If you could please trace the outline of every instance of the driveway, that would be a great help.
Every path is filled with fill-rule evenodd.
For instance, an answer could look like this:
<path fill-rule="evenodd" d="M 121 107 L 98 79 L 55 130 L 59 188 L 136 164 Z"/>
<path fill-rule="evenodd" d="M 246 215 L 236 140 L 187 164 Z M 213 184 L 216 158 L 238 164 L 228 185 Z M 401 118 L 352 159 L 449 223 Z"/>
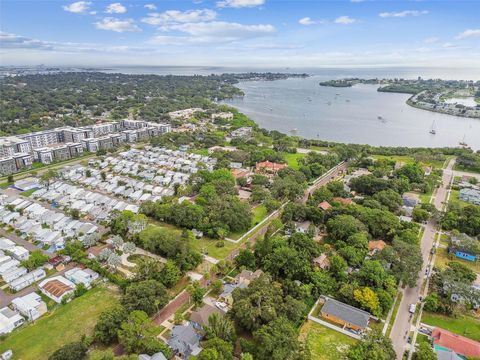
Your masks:
<path fill-rule="evenodd" d="M 403 354 L 406 349 L 407 343 L 407 337 L 412 325 L 412 320 L 410 317 L 409 308 L 410 304 L 417 303 L 421 294 L 421 289 L 426 268 L 430 265 L 428 262 L 430 256 L 430 252 L 434 242 L 437 229 L 437 225 L 435 221 L 431 219 L 426 224 L 421 243 L 421 251 L 423 259 L 423 263 L 422 270 L 419 276 L 416 287 L 412 288 L 406 288 L 394 323 L 390 335 L 398 360 L 402 359 Z M 433 203 L 438 210 L 442 210 L 444 206 L 444 202 L 448 192 L 448 186 L 452 178 L 452 170 L 455 160 L 452 159 L 443 173 L 442 179 L 442 183 L 435 193 Z"/>

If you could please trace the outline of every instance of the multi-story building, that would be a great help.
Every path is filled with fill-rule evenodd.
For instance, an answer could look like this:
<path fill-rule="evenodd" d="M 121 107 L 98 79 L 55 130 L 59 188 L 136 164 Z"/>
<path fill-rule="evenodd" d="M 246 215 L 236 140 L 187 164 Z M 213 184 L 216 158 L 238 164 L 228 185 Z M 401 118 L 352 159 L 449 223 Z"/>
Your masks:
<path fill-rule="evenodd" d="M 70 142 L 66 143 L 67 148 L 68 147 L 70 154 L 71 157 L 76 157 L 82 154 L 83 154 L 83 147 L 81 143 L 79 142 Z"/>
<path fill-rule="evenodd" d="M 118 132 L 120 129 L 120 124 L 117 122 L 107 122 L 109 123 L 104 123 L 92 125 L 84 128 L 91 130 L 92 132 L 92 136 L 95 137 L 99 137 L 110 134 Z"/>
<path fill-rule="evenodd" d="M 37 132 L 21 135 L 18 136 L 19 138 L 27 140 L 29 142 L 32 149 L 43 147 L 50 145 L 56 144 L 60 142 L 60 137 L 62 132 L 61 128 L 59 129 L 55 129 Z"/>
<path fill-rule="evenodd" d="M 123 119 L 122 122 L 122 128 L 125 129 L 129 130 L 134 129 L 138 129 L 149 126 L 148 125 L 148 122 L 143 120 L 125 119 Z"/>
<path fill-rule="evenodd" d="M 30 144 L 28 141 L 15 136 L 0 138 L 0 157 L 6 157 L 11 156 L 15 153 L 21 152 L 22 153 L 29 153 L 31 150 Z"/>
<path fill-rule="evenodd" d="M 88 138 L 93 136 L 93 134 L 92 130 L 83 128 L 64 127 L 63 129 L 62 127 L 62 142 L 70 143 L 68 142 L 80 143 L 82 139 Z"/>
<path fill-rule="evenodd" d="M 65 144 L 63 144 L 52 147 L 52 151 L 54 160 L 59 161 L 61 161 L 66 160 L 71 158 L 69 147 Z"/>
<path fill-rule="evenodd" d="M 15 159 L 16 165 L 18 170 L 25 168 L 29 168 L 31 167 L 33 163 L 33 159 L 31 154 L 27 153 L 17 153 L 13 155 L 14 161 Z"/>
<path fill-rule="evenodd" d="M 43 164 L 49 164 L 53 162 L 54 161 L 53 152 L 51 148 L 45 147 L 41 147 L 43 148 L 38 148 L 34 149 L 34 156 L 35 160 Z"/>
<path fill-rule="evenodd" d="M 1 158 L 0 159 L 0 174 L 3 175 L 9 175 L 16 172 L 17 168 L 15 160 L 11 157 L 3 157 Z"/>

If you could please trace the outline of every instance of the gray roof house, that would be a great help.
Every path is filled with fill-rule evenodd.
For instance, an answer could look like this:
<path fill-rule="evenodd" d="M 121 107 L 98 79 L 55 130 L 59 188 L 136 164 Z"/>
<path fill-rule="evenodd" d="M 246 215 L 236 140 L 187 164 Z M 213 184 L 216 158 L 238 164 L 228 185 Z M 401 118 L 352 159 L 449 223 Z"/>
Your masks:
<path fill-rule="evenodd" d="M 355 330 L 361 330 L 365 329 L 368 325 L 371 315 L 367 312 L 354 307 L 331 298 L 327 298 L 326 301 L 321 309 L 322 316 L 334 322 L 352 329 Z"/>
<path fill-rule="evenodd" d="M 185 325 L 174 326 L 172 330 L 170 339 L 167 342 L 169 346 L 173 349 L 178 356 L 182 358 L 187 359 L 191 356 L 195 356 L 199 354 L 202 349 L 199 344 L 201 339 L 201 335 L 197 333 L 191 323 L 188 323 Z"/>

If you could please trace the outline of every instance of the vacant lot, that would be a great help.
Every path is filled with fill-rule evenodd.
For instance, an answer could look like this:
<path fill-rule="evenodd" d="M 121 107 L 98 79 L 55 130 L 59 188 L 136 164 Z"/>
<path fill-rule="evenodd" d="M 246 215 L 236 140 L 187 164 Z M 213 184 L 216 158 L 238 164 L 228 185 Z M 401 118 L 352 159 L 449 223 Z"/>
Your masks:
<path fill-rule="evenodd" d="M 47 359 L 57 349 L 67 343 L 79 340 L 84 333 L 90 335 L 100 313 L 117 302 L 117 294 L 112 290 L 99 286 L 87 292 L 87 293 L 65 305 L 61 306 L 51 314 L 47 314 L 37 320 L 34 324 L 26 326 L 15 331 L 3 341 L 0 342 L 0 354 L 9 349 L 13 350 L 14 358 L 25 360 L 36 360 Z"/>
<path fill-rule="evenodd" d="M 307 154 L 299 153 L 286 153 L 284 157 L 289 167 L 295 170 L 297 170 L 301 167 L 300 166 L 299 160 L 304 158 L 306 155 Z"/>
<path fill-rule="evenodd" d="M 479 320 L 473 317 L 469 316 L 461 316 L 457 318 L 450 317 L 438 314 L 431 313 L 425 312 L 422 318 L 422 322 L 429 325 L 438 327 L 452 332 L 472 339 L 480 342 L 480 331 Z"/>
<path fill-rule="evenodd" d="M 339 360 L 344 358 L 344 355 L 350 345 L 354 344 L 356 340 L 352 338 L 330 329 L 311 321 L 307 321 L 302 327 L 300 331 L 300 339 L 305 341 L 311 353 L 311 360 Z"/>

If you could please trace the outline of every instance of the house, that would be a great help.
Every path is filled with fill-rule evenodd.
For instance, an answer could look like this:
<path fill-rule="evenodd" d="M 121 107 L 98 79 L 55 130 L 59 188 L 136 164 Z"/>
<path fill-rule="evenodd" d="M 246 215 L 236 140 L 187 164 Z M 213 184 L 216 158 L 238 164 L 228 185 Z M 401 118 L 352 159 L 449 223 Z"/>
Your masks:
<path fill-rule="evenodd" d="M 268 161 L 263 161 L 265 162 L 260 162 L 256 164 L 256 172 L 260 174 L 268 174 L 275 175 L 281 170 L 287 167 L 287 165 Z"/>
<path fill-rule="evenodd" d="M 374 241 L 369 241 L 368 244 L 369 255 L 372 256 L 381 251 L 385 248 L 386 244 L 383 240 L 376 240 Z"/>
<path fill-rule="evenodd" d="M 295 231 L 298 232 L 303 233 L 303 234 L 307 233 L 311 224 L 311 222 L 309 221 L 299 221 L 294 223 L 295 227 Z"/>
<path fill-rule="evenodd" d="M 431 173 L 433 169 L 431 166 L 425 166 L 423 167 L 424 173 L 425 176 L 429 176 Z"/>
<path fill-rule="evenodd" d="M 76 285 L 83 284 L 87 289 L 91 288 L 92 283 L 100 276 L 95 272 L 89 269 L 81 269 L 77 267 L 64 272 L 65 277 L 70 281 Z"/>
<path fill-rule="evenodd" d="M 250 176 L 250 171 L 247 169 L 238 168 L 234 168 L 230 170 L 231 173 L 234 177 L 236 179 L 244 177 L 246 177 L 246 178 Z"/>
<path fill-rule="evenodd" d="M 102 250 L 107 249 L 114 250 L 114 246 L 110 244 L 105 244 L 103 245 L 98 245 L 91 247 L 90 248 L 86 250 L 87 254 L 87 257 L 90 259 L 96 259 L 101 252 Z"/>
<path fill-rule="evenodd" d="M 323 270 L 326 270 L 330 268 L 330 262 L 326 254 L 325 255 L 324 253 L 319 256 L 313 259 L 313 262 L 314 266 Z"/>
<path fill-rule="evenodd" d="M 448 249 L 449 253 L 455 256 L 460 259 L 473 262 L 477 261 L 478 256 L 470 250 L 462 247 L 462 242 L 470 243 L 474 243 L 478 240 L 467 235 L 467 234 L 462 233 L 457 236 L 452 236 L 451 241 L 451 245 Z"/>
<path fill-rule="evenodd" d="M 11 249 L 8 250 L 13 258 L 14 258 L 20 261 L 27 260 L 29 257 L 29 251 L 23 247 L 19 246 L 16 246 Z"/>
<path fill-rule="evenodd" d="M 327 298 L 321 310 L 321 315 L 325 318 L 344 327 L 357 331 L 361 331 L 365 329 L 368 325 L 371 315 L 367 312 L 341 302 L 331 298 Z"/>
<path fill-rule="evenodd" d="M 33 321 L 37 319 L 47 312 L 47 308 L 46 304 L 37 293 L 33 292 L 24 296 L 16 298 L 12 300 L 12 305 L 14 309 L 18 311 L 30 321 Z"/>
<path fill-rule="evenodd" d="M 58 303 L 61 303 L 64 298 L 69 296 L 74 293 L 75 288 L 75 284 L 69 280 L 62 276 L 56 276 L 46 279 L 39 283 L 39 288 L 42 293 Z"/>
<path fill-rule="evenodd" d="M 448 349 L 462 356 L 472 358 L 480 358 L 480 342 L 455 334 L 443 329 L 439 328 L 435 328 L 432 333 L 433 343 L 435 349 L 439 348 Z"/>
<path fill-rule="evenodd" d="M 420 202 L 419 195 L 414 193 L 404 193 L 402 197 L 403 203 L 404 206 L 407 207 L 413 208 Z"/>
<path fill-rule="evenodd" d="M 321 210 L 325 211 L 329 210 L 332 206 L 326 201 L 322 201 L 322 202 L 318 204 L 318 208 L 323 209 Z"/>
<path fill-rule="evenodd" d="M 480 190 L 465 188 L 460 190 L 459 197 L 460 200 L 471 203 L 475 205 L 480 205 Z"/>
<path fill-rule="evenodd" d="M 43 269 L 39 268 L 25 274 L 17 278 L 9 283 L 9 287 L 13 290 L 15 291 L 19 291 L 27 287 L 37 281 L 42 279 L 46 277 L 46 273 Z"/>
<path fill-rule="evenodd" d="M 244 284 L 248 287 L 252 281 L 258 278 L 263 274 L 263 270 L 258 269 L 254 272 L 245 269 L 237 275 L 235 279 L 237 284 Z"/>
<path fill-rule="evenodd" d="M 13 249 L 16 245 L 12 240 L 5 238 L 1 237 L 3 238 L 0 238 L 0 250 L 9 250 Z"/>
<path fill-rule="evenodd" d="M 450 247 L 449 249 L 449 253 L 453 254 L 458 258 L 464 260 L 473 262 L 477 261 L 477 257 L 476 255 L 469 252 L 467 250 L 457 249 L 453 247 Z"/>
<path fill-rule="evenodd" d="M 138 356 L 138 360 L 167 360 L 167 358 L 160 352 L 159 352 L 149 356 L 151 355 L 145 354 L 141 354 Z"/>
<path fill-rule="evenodd" d="M 16 328 L 20 326 L 24 323 L 24 319 L 18 312 L 14 311 L 7 307 L 3 307 L 5 308 L 0 309 L 0 335 L 7 334 L 14 330 Z"/>
<path fill-rule="evenodd" d="M 231 306 L 232 304 L 233 306 L 233 298 L 232 294 L 233 292 L 236 288 L 240 288 L 242 289 L 247 287 L 249 285 L 247 285 L 243 283 L 234 284 L 228 283 L 224 285 L 224 286 L 222 294 L 220 294 L 219 299 L 221 301 L 226 303 Z"/>
<path fill-rule="evenodd" d="M 199 330 L 202 330 L 205 325 L 208 325 L 208 321 L 209 317 L 213 314 L 217 314 L 220 316 L 224 316 L 223 312 L 218 309 L 214 306 L 208 304 L 204 304 L 199 310 L 192 312 L 190 317 L 190 321 L 195 328 Z"/>
<path fill-rule="evenodd" d="M 187 359 L 191 356 L 196 356 L 201 352 L 200 341 L 202 337 L 195 329 L 191 323 L 187 323 L 186 325 L 180 325 L 174 326 L 171 332 L 171 337 L 167 342 L 168 344 L 180 358 Z"/>

